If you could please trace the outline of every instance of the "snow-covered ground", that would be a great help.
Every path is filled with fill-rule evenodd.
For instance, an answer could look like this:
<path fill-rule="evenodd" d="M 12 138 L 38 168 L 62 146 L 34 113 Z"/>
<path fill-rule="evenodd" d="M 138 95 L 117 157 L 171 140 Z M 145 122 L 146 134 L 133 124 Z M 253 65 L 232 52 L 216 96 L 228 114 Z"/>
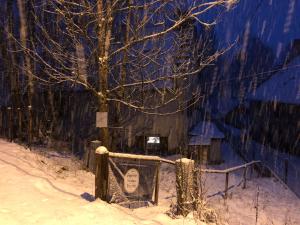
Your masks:
<path fill-rule="evenodd" d="M 272 178 L 257 178 L 256 174 L 253 174 L 252 179 L 247 181 L 246 189 L 242 189 L 242 185 L 241 185 L 230 190 L 229 197 L 226 202 L 220 195 L 217 195 L 208 199 L 209 203 L 218 211 L 224 221 L 231 225 L 241 225 L 255 224 L 256 216 L 256 212 L 258 211 L 258 224 L 265 225 L 283 225 L 285 224 L 292 225 L 300 224 L 300 199 L 293 193 L 289 190 L 284 188 L 282 184 Z M 226 162 L 221 165 L 215 166 L 209 166 L 212 168 L 221 169 L 243 164 L 243 160 L 239 158 L 226 142 L 222 147 L 222 155 Z M 208 195 L 211 195 L 220 191 L 223 191 L 225 186 L 225 175 L 211 174 L 206 177 L 206 187 Z M 242 181 L 242 171 L 230 174 L 229 181 L 229 186 L 236 185 Z M 257 195 L 258 196 L 258 205 L 257 203 Z M 258 206 L 258 210 L 254 207 Z"/>
<path fill-rule="evenodd" d="M 164 213 L 169 209 L 171 200 L 165 200 L 161 199 L 159 206 L 138 209 L 133 211 L 111 203 L 111 205 L 99 200 L 93 201 L 94 191 L 94 175 L 90 173 L 80 169 L 80 164 L 76 159 L 66 155 L 57 154 L 53 152 L 49 154 L 42 154 L 42 152 L 32 152 L 19 145 L 13 143 L 9 143 L 0 139 L 0 224 L 6 225 L 17 224 L 21 225 L 46 224 L 68 224 L 73 225 L 78 224 L 82 225 L 89 224 L 114 225 L 121 224 L 127 225 L 134 224 L 175 224 L 195 224 L 193 217 L 176 219 L 172 219 Z M 163 188 L 161 194 L 167 197 L 175 194 L 170 190 Z M 170 180 L 166 179 L 167 182 L 171 184 Z M 168 173 L 168 167 L 164 172 Z"/>
<path fill-rule="evenodd" d="M 227 130 L 228 134 L 227 135 L 229 138 L 232 145 L 240 151 L 244 155 L 249 159 L 254 160 L 259 160 L 261 161 L 270 168 L 280 177 L 284 180 L 285 172 L 285 166 L 284 164 L 286 159 L 288 161 L 288 165 L 287 184 L 299 197 L 300 195 L 300 157 L 290 154 L 284 152 L 277 149 L 274 149 L 268 146 L 265 146 L 253 140 L 249 139 L 244 143 L 241 142 L 241 137 L 246 130 L 241 130 L 231 126 L 227 124 L 222 124 L 223 128 Z"/>
<path fill-rule="evenodd" d="M 81 169 L 81 162 L 66 154 L 58 154 L 54 152 L 30 151 L 19 145 L 0 140 L 0 224 L 73 224 L 127 224 L 161 224 L 165 225 L 178 224 L 198 224 L 192 214 L 185 218 L 171 219 L 166 213 L 170 208 L 170 204 L 176 202 L 175 181 L 175 172 L 173 167 L 169 165 L 162 165 L 161 176 L 159 205 L 131 210 L 114 204 L 108 204 L 99 200 L 93 201 L 94 191 L 94 175 Z M 258 224 L 264 225 L 269 224 L 289 224 L 299 224 L 300 218 L 299 212 L 300 206 L 300 201 L 295 195 L 272 179 L 260 178 L 248 182 L 245 190 L 240 187 L 231 190 L 229 199 L 225 202 L 221 196 L 217 195 L 208 199 L 210 206 L 216 209 L 224 223 L 232 225 L 239 224 L 255 224 L 256 211 L 254 207 L 258 185 L 260 189 L 259 196 Z M 206 188 L 211 192 L 224 190 L 224 178 L 216 175 L 207 175 L 206 180 Z M 225 144 L 224 150 L 226 163 L 218 167 L 226 167 L 242 163 Z M 230 182 L 235 182 L 241 179 L 239 173 L 230 176 Z"/>

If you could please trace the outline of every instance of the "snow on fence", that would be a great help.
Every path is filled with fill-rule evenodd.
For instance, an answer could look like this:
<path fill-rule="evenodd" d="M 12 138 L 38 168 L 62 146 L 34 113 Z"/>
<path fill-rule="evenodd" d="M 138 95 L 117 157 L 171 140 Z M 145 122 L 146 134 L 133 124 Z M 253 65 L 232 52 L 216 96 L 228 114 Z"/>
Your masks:
<path fill-rule="evenodd" d="M 249 171 L 252 177 L 253 169 L 257 169 L 262 172 L 261 161 L 255 161 L 231 168 L 223 170 L 201 169 L 195 169 L 195 165 L 194 160 L 183 158 L 173 161 L 164 159 L 157 156 L 149 156 L 109 152 L 105 147 L 101 146 L 95 150 L 95 198 L 99 198 L 110 203 L 114 202 L 127 207 L 133 208 L 146 205 L 147 202 L 153 202 L 158 205 L 159 182 L 160 174 L 160 167 L 161 163 L 167 163 L 175 166 L 176 176 L 177 210 L 178 214 L 187 215 L 190 211 L 194 210 L 197 204 L 197 196 L 199 195 L 198 174 L 205 173 L 211 173 L 224 174 L 225 178 L 225 182 L 224 197 L 227 198 L 228 194 L 228 190 L 232 188 L 229 184 L 229 178 L 230 174 L 238 170 L 243 170 L 243 188 L 246 188 L 247 175 Z"/>
<path fill-rule="evenodd" d="M 233 188 L 242 184 L 243 184 L 242 188 L 244 189 L 246 188 L 247 178 L 247 174 L 250 173 L 250 178 L 251 178 L 255 169 L 259 171 L 258 175 L 263 173 L 263 168 L 261 162 L 262 161 L 253 161 L 248 163 L 230 168 L 222 170 L 208 169 L 200 169 L 200 173 L 212 173 L 221 174 L 225 175 L 225 184 L 224 191 L 221 191 L 211 195 L 207 196 L 208 198 L 211 197 L 215 196 L 219 194 L 223 194 L 224 192 L 224 198 L 227 199 L 228 195 L 228 191 Z M 243 177 L 241 181 L 237 184 L 229 186 L 229 179 L 230 174 L 235 172 L 239 170 L 243 170 Z"/>
<path fill-rule="evenodd" d="M 147 205 L 149 201 L 158 204 L 160 165 L 163 162 L 175 165 L 175 162 L 161 158 L 157 156 L 148 156 L 129 154 L 109 152 L 105 147 L 101 146 L 96 149 L 95 156 L 95 197 L 111 203 L 117 203 L 124 206 L 130 207 L 138 207 L 141 205 Z"/>
<path fill-rule="evenodd" d="M 289 189 L 295 193 L 300 198 L 300 170 L 299 157 L 294 155 L 288 154 L 283 151 L 279 151 L 278 149 L 274 149 L 268 146 L 265 146 L 255 141 L 250 139 L 244 142 L 241 140 L 242 131 L 236 128 L 231 127 L 228 125 L 222 124 L 222 125 L 227 133 L 227 138 L 231 146 L 243 159 L 247 161 L 256 160 L 260 160 L 273 176 L 282 183 Z"/>

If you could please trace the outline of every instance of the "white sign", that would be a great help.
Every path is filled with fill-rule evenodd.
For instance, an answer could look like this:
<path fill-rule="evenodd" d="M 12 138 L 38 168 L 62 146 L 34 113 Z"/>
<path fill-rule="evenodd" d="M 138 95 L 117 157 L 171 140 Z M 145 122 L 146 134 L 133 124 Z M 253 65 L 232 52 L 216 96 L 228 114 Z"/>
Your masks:
<path fill-rule="evenodd" d="M 98 128 L 104 127 L 108 127 L 108 113 L 106 112 L 97 112 L 96 115 L 96 127 L 100 127 Z"/>
<path fill-rule="evenodd" d="M 127 193 L 131 193 L 135 192 L 139 185 L 139 174 L 138 170 L 132 168 L 128 170 L 124 177 L 124 186 L 125 190 Z"/>

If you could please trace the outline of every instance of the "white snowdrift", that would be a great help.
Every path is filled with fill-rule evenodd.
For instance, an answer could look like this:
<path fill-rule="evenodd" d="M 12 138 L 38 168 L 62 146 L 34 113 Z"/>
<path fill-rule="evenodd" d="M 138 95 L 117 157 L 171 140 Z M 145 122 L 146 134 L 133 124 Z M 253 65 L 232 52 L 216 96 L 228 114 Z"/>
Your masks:
<path fill-rule="evenodd" d="M 112 204 L 108 204 L 99 200 L 93 201 L 94 189 L 94 175 L 80 169 L 80 163 L 72 157 L 52 152 L 45 154 L 39 152 L 27 150 L 19 145 L 0 140 L 0 224 L 20 224 L 24 225 L 45 224 L 61 224 L 79 225 L 91 224 L 112 225 L 151 224 L 174 225 L 205 224 L 195 221 L 192 214 L 186 218 L 172 219 L 166 215 L 171 203 L 176 201 L 175 180 L 174 168 L 170 165 L 163 164 L 161 170 L 161 177 L 159 206 L 148 207 L 131 210 Z M 209 204 L 219 212 L 221 218 L 225 224 L 236 225 L 234 224 L 244 225 L 255 224 L 255 199 L 258 184 L 260 188 L 258 225 L 273 224 L 277 225 L 286 224 L 299 224 L 300 218 L 299 212 L 300 202 L 289 190 L 285 190 L 282 186 L 271 179 L 261 178 L 249 181 L 245 190 L 240 187 L 231 190 L 230 198 L 225 202 L 219 194 L 209 199 Z M 207 175 L 206 180 L 206 186 L 210 194 L 223 190 L 224 184 L 224 177 L 217 175 Z M 223 152 L 228 156 L 224 158 L 228 164 L 220 165 L 223 167 L 241 164 L 227 146 Z M 238 173 L 230 176 L 230 185 L 240 180 L 242 176 Z M 175 160 L 179 156 L 175 156 L 170 159 Z"/>
<path fill-rule="evenodd" d="M 94 176 L 90 173 L 80 170 L 75 169 L 78 165 L 75 160 L 68 157 L 63 157 L 58 154 L 51 153 L 49 158 L 42 155 L 31 152 L 16 144 L 10 143 L 0 140 L 0 224 L 6 225 L 17 224 L 27 225 L 42 224 L 53 224 L 57 225 L 62 224 L 79 225 L 91 224 L 112 225 L 151 224 L 196 224 L 192 217 L 173 220 L 164 213 L 169 209 L 170 200 L 162 201 L 162 205 L 153 207 L 139 209 L 134 211 L 115 205 L 111 205 L 99 200 L 89 202 L 94 194 Z M 167 196 L 168 192 L 161 191 Z"/>

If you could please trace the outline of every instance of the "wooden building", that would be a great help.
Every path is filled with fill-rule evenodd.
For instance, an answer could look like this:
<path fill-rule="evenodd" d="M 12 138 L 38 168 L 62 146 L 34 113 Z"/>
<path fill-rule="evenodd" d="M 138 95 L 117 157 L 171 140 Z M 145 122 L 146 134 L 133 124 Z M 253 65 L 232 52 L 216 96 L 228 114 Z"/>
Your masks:
<path fill-rule="evenodd" d="M 222 162 L 221 151 L 221 144 L 223 137 L 224 139 L 224 134 L 219 130 L 213 122 L 208 122 L 204 121 L 197 124 L 189 133 L 190 138 L 189 141 L 189 153 L 190 157 L 196 159 L 199 163 L 208 164 L 217 164 Z"/>

